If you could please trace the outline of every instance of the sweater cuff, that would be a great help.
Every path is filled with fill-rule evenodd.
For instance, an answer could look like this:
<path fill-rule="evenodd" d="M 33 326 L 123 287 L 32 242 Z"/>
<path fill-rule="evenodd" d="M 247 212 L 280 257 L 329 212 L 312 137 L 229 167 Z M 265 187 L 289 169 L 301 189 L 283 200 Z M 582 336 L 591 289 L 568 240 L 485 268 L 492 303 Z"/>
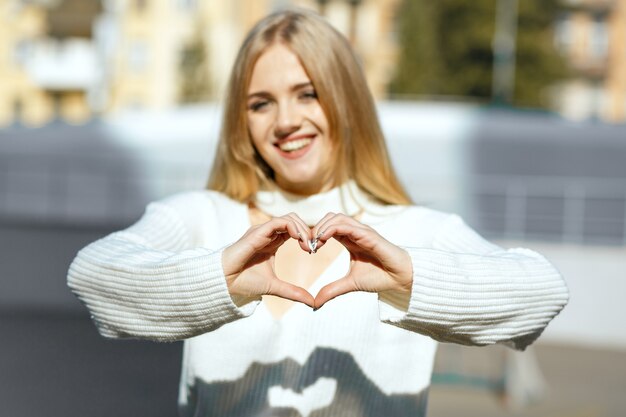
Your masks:
<path fill-rule="evenodd" d="M 429 249 L 421 249 L 401 247 L 409 253 L 411 259 L 413 275 L 413 280 L 411 292 L 403 292 L 389 291 L 379 293 L 379 305 L 380 317 L 382 321 L 397 325 L 409 319 L 415 324 L 415 320 L 423 319 L 425 315 L 431 314 L 436 311 L 440 311 L 444 304 L 439 305 L 436 301 L 437 297 L 448 298 L 453 285 L 441 275 L 446 275 L 447 265 L 451 259 L 446 259 L 446 252 Z"/>
<path fill-rule="evenodd" d="M 236 296 L 229 293 L 223 269 L 222 258 L 225 247 L 210 254 L 209 267 L 213 273 L 208 274 L 208 279 L 207 286 L 215 288 L 215 302 L 218 303 L 215 307 L 217 310 L 221 310 L 232 316 L 226 319 L 227 322 L 240 318 L 244 318 L 250 316 L 255 310 L 258 305 L 262 300 L 261 296 L 255 297 Z"/>
<path fill-rule="evenodd" d="M 410 254 L 413 270 L 413 286 L 410 294 L 388 293 L 379 294 L 380 319 L 384 322 L 429 336 L 439 341 L 478 345 L 508 342 L 520 350 L 533 341 L 567 302 L 568 292 L 559 273 L 545 259 L 531 251 L 517 248 L 492 254 L 477 255 L 452 253 L 435 249 L 417 248 L 404 248 Z"/>
<path fill-rule="evenodd" d="M 222 265 L 222 249 L 215 251 L 200 247 L 179 253 L 171 263 L 163 263 L 155 268 L 148 268 L 140 274 L 120 270 L 117 277 L 110 276 L 108 281 L 93 278 L 94 263 L 89 263 L 90 249 L 88 245 L 70 267 L 69 283 L 79 297 L 89 308 L 101 334 L 107 337 L 134 337 L 165 341 L 178 340 L 198 335 L 215 329 L 225 324 L 251 315 L 260 301 L 252 299 L 234 300 L 228 291 Z M 117 241 L 112 247 L 121 246 Z"/>
<path fill-rule="evenodd" d="M 448 253 L 441 251 L 429 249 L 402 247 L 410 254 L 413 272 L 413 282 L 411 292 L 398 292 L 390 291 L 379 293 L 379 317 L 382 322 L 430 337 L 438 341 L 454 341 L 465 344 L 462 340 L 454 340 L 454 336 L 449 332 L 453 331 L 450 325 L 463 317 L 449 314 L 456 306 L 463 310 L 463 305 L 468 305 L 467 297 L 471 299 L 470 295 L 460 293 L 454 287 L 454 283 L 450 281 L 448 266 L 451 260 Z M 458 301 L 458 305 L 449 305 L 451 299 L 455 299 L 454 304 Z"/>

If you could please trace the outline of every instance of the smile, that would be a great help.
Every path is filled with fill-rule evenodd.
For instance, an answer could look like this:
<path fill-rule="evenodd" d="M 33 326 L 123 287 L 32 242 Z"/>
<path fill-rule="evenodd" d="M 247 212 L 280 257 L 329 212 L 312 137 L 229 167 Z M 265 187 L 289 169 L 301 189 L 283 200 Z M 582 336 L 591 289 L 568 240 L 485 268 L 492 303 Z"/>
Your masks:
<path fill-rule="evenodd" d="M 308 153 L 308 152 L 313 146 L 315 139 L 316 135 L 302 135 L 274 144 L 274 145 L 278 150 L 280 155 L 284 158 L 289 159 L 298 159 Z"/>
<path fill-rule="evenodd" d="M 312 141 L 312 139 L 308 138 L 302 138 L 304 139 L 299 139 L 287 142 L 282 143 L 278 145 L 281 150 L 285 152 L 291 152 L 296 151 L 305 147 L 309 145 Z"/>

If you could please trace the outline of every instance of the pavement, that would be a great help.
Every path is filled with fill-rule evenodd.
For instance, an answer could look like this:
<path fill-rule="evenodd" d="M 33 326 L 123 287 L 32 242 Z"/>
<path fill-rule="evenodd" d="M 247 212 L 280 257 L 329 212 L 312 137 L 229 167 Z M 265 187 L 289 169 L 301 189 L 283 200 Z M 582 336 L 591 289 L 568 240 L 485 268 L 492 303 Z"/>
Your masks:
<path fill-rule="evenodd" d="M 454 416 L 475 417 L 626 417 L 626 351 L 606 350 L 585 348 L 576 346 L 550 345 L 539 342 L 532 349 L 542 376 L 544 388 L 541 397 L 524 405 L 515 405 L 504 392 L 501 396 L 486 387 L 454 384 L 434 384 L 430 392 L 428 417 L 450 417 Z M 466 356 L 484 360 L 490 351 L 498 348 L 463 348 Z"/>

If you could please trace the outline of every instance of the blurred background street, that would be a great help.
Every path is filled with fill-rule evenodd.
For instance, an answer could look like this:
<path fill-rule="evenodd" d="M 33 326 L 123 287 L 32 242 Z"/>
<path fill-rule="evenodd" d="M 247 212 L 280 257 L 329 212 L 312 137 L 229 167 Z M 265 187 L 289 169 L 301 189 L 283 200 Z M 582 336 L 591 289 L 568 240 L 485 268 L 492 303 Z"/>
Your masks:
<path fill-rule="evenodd" d="M 85 309 L 65 286 L 67 268 L 79 248 L 138 219 L 149 202 L 180 191 L 204 188 L 214 155 L 221 114 L 221 97 L 238 46 L 251 24 L 273 10 L 292 5 L 316 9 L 349 38 L 363 63 L 398 175 L 416 203 L 459 214 L 482 235 L 506 247 L 524 246 L 542 253 L 563 273 L 571 292 L 570 304 L 548 327 L 541 339 L 528 352 L 516 353 L 504 347 L 472 348 L 440 344 L 429 402 L 429 417 L 471 416 L 620 417 L 626 414 L 626 306 L 623 302 L 626 286 L 626 0 L 498 0 L 430 2 L 426 0 L 235 0 L 226 2 L 214 0 L 0 0 L 0 417 L 65 416 L 175 416 L 182 344 L 106 340 L 99 336 Z"/>

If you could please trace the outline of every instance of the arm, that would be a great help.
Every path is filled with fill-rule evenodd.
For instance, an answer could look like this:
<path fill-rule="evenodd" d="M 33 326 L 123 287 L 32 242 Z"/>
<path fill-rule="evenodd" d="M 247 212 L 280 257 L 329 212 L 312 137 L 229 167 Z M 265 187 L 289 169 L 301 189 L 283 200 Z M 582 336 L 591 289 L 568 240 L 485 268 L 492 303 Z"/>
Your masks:
<path fill-rule="evenodd" d="M 111 338 L 134 337 L 165 341 L 179 340 L 213 330 L 224 324 L 251 314 L 257 303 L 249 303 L 240 308 L 236 306 L 228 292 L 222 266 L 222 250 L 214 251 L 200 247 L 193 248 L 193 237 L 188 227 L 174 207 L 163 202 L 149 204 L 142 218 L 128 229 L 114 233 L 87 246 L 79 252 L 69 268 L 68 285 L 89 310 L 101 334 Z M 174 202 L 184 203 L 179 196 Z"/>
<path fill-rule="evenodd" d="M 457 216 L 450 216 L 434 239 L 432 248 L 403 248 L 409 253 L 413 269 L 413 280 L 410 294 L 395 292 L 380 293 L 381 320 L 406 329 L 424 334 L 443 342 L 452 342 L 469 345 L 486 345 L 496 343 L 503 343 L 521 350 L 533 342 L 568 301 L 568 290 L 559 272 L 542 256 L 530 250 L 520 248 L 505 250 L 484 240 L 470 228 Z"/>

